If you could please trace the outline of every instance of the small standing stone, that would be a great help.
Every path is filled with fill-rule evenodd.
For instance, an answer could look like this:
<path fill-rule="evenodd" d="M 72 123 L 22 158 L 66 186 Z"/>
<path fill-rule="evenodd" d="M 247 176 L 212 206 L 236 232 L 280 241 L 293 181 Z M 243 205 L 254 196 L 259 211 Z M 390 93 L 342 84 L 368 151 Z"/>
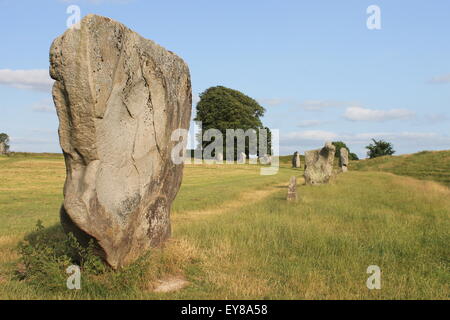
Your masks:
<path fill-rule="evenodd" d="M 0 142 L 0 155 L 5 155 L 6 153 L 6 146 L 4 142 Z"/>
<path fill-rule="evenodd" d="M 300 156 L 299 152 L 296 151 L 293 156 L 292 161 L 292 167 L 295 168 L 299 168 L 301 167 L 301 163 Z"/>
<path fill-rule="evenodd" d="M 345 148 L 341 148 L 340 151 L 340 165 L 342 172 L 347 172 L 348 170 L 349 157 L 349 153 L 347 149 Z"/>
<path fill-rule="evenodd" d="M 288 187 L 287 201 L 293 201 L 297 200 L 297 181 L 296 176 L 291 176 Z"/>

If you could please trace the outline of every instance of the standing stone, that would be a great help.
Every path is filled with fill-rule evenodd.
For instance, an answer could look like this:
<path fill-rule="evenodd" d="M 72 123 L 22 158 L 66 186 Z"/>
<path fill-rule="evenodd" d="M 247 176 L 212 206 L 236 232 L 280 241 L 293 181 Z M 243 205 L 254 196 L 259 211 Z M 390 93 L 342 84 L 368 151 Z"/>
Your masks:
<path fill-rule="evenodd" d="M 300 168 L 301 166 L 300 154 L 296 151 L 293 156 L 292 161 L 292 167 L 295 168 Z"/>
<path fill-rule="evenodd" d="M 170 207 L 180 187 L 183 165 L 171 162 L 171 150 L 179 141 L 171 141 L 171 134 L 176 129 L 188 129 L 191 112 L 191 86 L 189 69 L 182 59 L 153 42 L 143 38 L 123 25 L 111 19 L 89 14 L 81 22 L 80 29 L 70 29 L 54 41 L 50 50 L 50 76 L 56 80 L 53 87 L 53 97 L 59 120 L 59 137 L 65 160 L 67 174 L 64 189 L 64 202 L 60 212 L 62 225 L 67 232 L 73 232 L 83 245 L 93 238 L 98 253 L 111 267 L 116 268 L 131 263 L 150 248 L 161 245 L 170 235 Z"/>
<path fill-rule="evenodd" d="M 241 152 L 238 159 L 238 163 L 243 164 L 247 163 L 246 162 L 246 158 L 247 158 L 245 153 L 243 152 Z"/>
<path fill-rule="evenodd" d="M 305 154 L 305 171 L 304 175 L 306 184 L 312 185 L 328 183 L 333 173 L 333 165 L 335 153 L 335 146 L 331 142 L 327 142 L 323 148 L 317 150 L 307 151 Z"/>
<path fill-rule="evenodd" d="M 0 142 L 0 155 L 5 155 L 7 153 L 6 150 L 6 146 L 4 142 L 2 142 L 4 141 Z"/>
<path fill-rule="evenodd" d="M 296 176 L 291 176 L 290 181 L 288 187 L 287 200 L 289 201 L 293 201 L 297 200 L 297 185 Z"/>
<path fill-rule="evenodd" d="M 345 148 L 341 148 L 340 151 L 340 165 L 342 172 L 347 172 L 348 170 L 349 157 L 349 153 L 347 149 Z"/>

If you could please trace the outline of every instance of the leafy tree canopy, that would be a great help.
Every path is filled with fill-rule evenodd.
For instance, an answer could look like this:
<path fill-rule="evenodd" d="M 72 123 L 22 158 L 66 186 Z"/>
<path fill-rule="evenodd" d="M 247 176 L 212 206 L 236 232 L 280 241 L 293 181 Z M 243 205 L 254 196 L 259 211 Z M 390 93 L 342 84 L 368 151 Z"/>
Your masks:
<path fill-rule="evenodd" d="M 224 132 L 225 129 L 241 129 L 246 130 L 251 128 L 255 129 L 263 127 L 260 119 L 264 114 L 265 110 L 257 101 L 238 91 L 221 86 L 216 86 L 206 90 L 200 95 L 200 99 L 196 108 L 197 112 L 195 120 L 202 121 L 203 130 L 214 128 Z"/>
<path fill-rule="evenodd" d="M 214 128 L 218 130 L 223 134 L 224 140 L 224 153 L 225 151 L 225 139 L 226 129 L 241 129 L 245 131 L 249 129 L 255 129 L 258 134 L 258 129 L 264 127 L 260 118 L 264 115 L 265 109 L 255 100 L 239 91 L 221 86 L 216 86 L 208 89 L 200 94 L 200 100 L 196 107 L 196 116 L 194 120 L 202 122 L 203 131 Z M 271 147 L 270 138 L 271 134 L 269 130 L 268 135 L 268 153 L 270 154 Z M 249 155 L 248 145 L 246 145 L 246 154 Z M 203 142 L 203 147 L 209 143 L 210 142 Z"/>
<path fill-rule="evenodd" d="M 339 158 L 340 156 L 340 152 L 341 148 L 346 148 L 349 152 L 349 160 L 359 160 L 359 158 L 355 153 L 351 153 L 349 148 L 348 147 L 344 142 L 340 141 L 336 141 L 331 143 L 336 147 L 336 151 L 335 156 Z"/>
<path fill-rule="evenodd" d="M 375 158 L 377 157 L 389 155 L 389 156 L 394 154 L 395 152 L 393 149 L 393 145 L 390 143 L 383 140 L 378 140 L 372 139 L 373 143 L 370 144 L 365 148 L 369 150 L 367 154 L 369 158 Z"/>

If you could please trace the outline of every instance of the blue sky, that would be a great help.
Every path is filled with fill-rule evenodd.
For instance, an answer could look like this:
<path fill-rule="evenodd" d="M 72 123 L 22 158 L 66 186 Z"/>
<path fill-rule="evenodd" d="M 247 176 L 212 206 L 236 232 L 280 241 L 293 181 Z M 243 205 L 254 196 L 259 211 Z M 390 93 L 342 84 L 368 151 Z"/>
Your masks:
<path fill-rule="evenodd" d="M 211 86 L 221 85 L 239 90 L 256 99 L 267 109 L 263 122 L 270 127 L 280 130 L 280 149 L 283 154 L 320 147 L 327 140 L 343 140 L 360 156 L 365 156 L 365 147 L 373 137 L 392 141 L 398 154 L 429 150 L 450 149 L 450 43 L 448 36 L 450 29 L 450 1 L 377 1 L 353 0 L 263 1 L 206 1 L 82 0 L 78 1 L 46 0 L 42 1 L 0 0 L 0 37 L 2 41 L 0 53 L 0 131 L 10 134 L 12 151 L 60 152 L 57 134 L 58 122 L 51 99 L 51 81 L 48 76 L 48 54 L 51 41 L 66 30 L 67 7 L 73 3 L 80 7 L 82 16 L 91 13 L 107 16 L 123 23 L 143 36 L 153 40 L 182 57 L 190 66 L 194 96 Z M 377 4 L 381 10 L 381 30 L 368 30 L 366 8 Z"/>

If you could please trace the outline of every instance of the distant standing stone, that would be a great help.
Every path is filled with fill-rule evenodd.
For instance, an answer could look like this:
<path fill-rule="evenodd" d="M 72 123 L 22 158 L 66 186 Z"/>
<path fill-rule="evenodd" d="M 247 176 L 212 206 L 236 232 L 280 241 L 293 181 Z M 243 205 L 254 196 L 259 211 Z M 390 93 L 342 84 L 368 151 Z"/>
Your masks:
<path fill-rule="evenodd" d="M 5 155 L 6 153 L 6 146 L 4 142 L 0 142 L 0 155 Z"/>
<path fill-rule="evenodd" d="M 287 200 L 289 201 L 293 201 L 297 200 L 297 181 L 296 176 L 291 176 L 288 187 Z"/>
<path fill-rule="evenodd" d="M 347 149 L 345 148 L 341 148 L 340 151 L 340 165 L 342 172 L 347 172 L 348 170 L 349 157 L 349 153 Z"/>
<path fill-rule="evenodd" d="M 336 148 L 331 142 L 327 142 L 323 148 L 317 150 L 307 151 L 305 154 L 305 171 L 304 175 L 306 184 L 312 185 L 328 183 L 333 174 L 333 167 L 334 159 Z"/>
<path fill-rule="evenodd" d="M 65 160 L 67 174 L 64 189 L 64 202 L 60 211 L 61 221 L 66 232 L 73 232 L 82 245 L 93 239 L 96 245 L 96 252 L 114 269 L 131 263 L 150 249 L 161 245 L 170 235 L 170 207 L 181 185 L 183 165 L 173 162 L 170 154 L 179 141 L 172 141 L 171 136 L 175 129 L 188 129 L 191 112 L 191 84 L 188 66 L 181 58 L 150 40 L 145 39 L 122 24 L 111 19 L 90 14 L 81 19 L 80 28 L 70 29 L 53 41 L 50 51 L 50 75 L 55 81 L 53 88 L 53 98 L 59 120 L 59 137 Z"/>
<path fill-rule="evenodd" d="M 301 167 L 301 163 L 300 156 L 299 152 L 296 151 L 293 156 L 292 161 L 292 167 L 296 168 L 300 168 Z"/>

